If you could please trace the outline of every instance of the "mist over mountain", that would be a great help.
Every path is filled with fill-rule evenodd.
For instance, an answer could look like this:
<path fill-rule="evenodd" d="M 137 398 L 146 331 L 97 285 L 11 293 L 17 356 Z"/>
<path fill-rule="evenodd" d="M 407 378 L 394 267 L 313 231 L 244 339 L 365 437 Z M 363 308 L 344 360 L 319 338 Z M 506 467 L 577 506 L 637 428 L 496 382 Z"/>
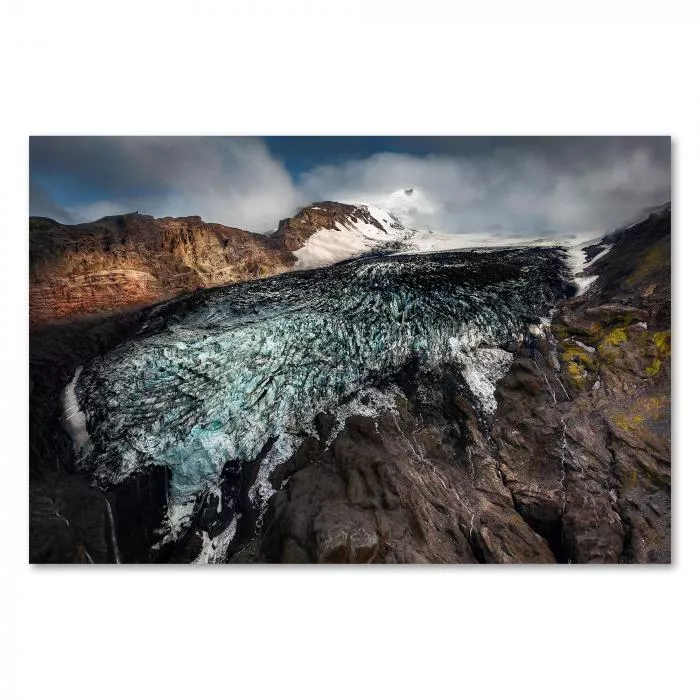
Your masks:
<path fill-rule="evenodd" d="M 413 190 L 413 205 L 406 210 L 413 226 L 456 234 L 473 234 L 503 230 L 512 235 L 552 232 L 557 236 L 604 231 L 634 216 L 651 202 L 660 203 L 670 200 L 670 139 L 662 137 L 597 137 L 425 139 L 420 151 L 411 152 L 410 140 L 374 142 L 366 154 L 351 153 L 335 162 L 325 162 L 323 138 L 305 140 L 309 155 L 298 163 L 278 139 L 271 142 L 254 137 L 33 137 L 30 141 L 30 215 L 50 217 L 62 223 L 88 222 L 105 216 L 137 211 L 159 217 L 200 216 L 205 221 L 261 232 L 273 231 L 281 218 L 316 201 L 337 201 L 350 204 L 369 203 L 392 210 L 395 193 Z"/>

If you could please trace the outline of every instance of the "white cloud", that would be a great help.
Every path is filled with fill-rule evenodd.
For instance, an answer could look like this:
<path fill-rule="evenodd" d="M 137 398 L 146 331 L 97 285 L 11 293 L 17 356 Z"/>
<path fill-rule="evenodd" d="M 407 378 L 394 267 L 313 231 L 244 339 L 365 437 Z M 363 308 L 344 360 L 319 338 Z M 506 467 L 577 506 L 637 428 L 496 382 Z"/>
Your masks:
<path fill-rule="evenodd" d="M 205 220 L 257 231 L 265 231 L 276 227 L 279 219 L 289 216 L 298 204 L 297 194 L 291 177 L 282 164 L 271 156 L 264 142 L 258 139 L 175 138 L 154 139 L 143 142 L 125 138 L 123 142 L 129 160 L 145 168 L 150 182 L 165 191 L 137 199 L 140 205 L 139 209 L 157 216 L 175 216 L 198 215 Z"/>
<path fill-rule="evenodd" d="M 321 166 L 302 174 L 297 185 L 282 163 L 273 157 L 264 141 L 256 138 L 202 137 L 98 137 L 77 139 L 63 138 L 32 140 L 30 155 L 38 170 L 70 175 L 108 195 L 80 205 L 57 206 L 40 187 L 32 187 L 31 213 L 88 222 L 105 215 L 136 210 L 156 216 L 198 215 L 207 221 L 264 232 L 275 228 L 280 218 L 290 217 L 299 206 L 322 200 L 398 205 L 393 193 L 410 187 L 415 190 L 412 200 L 399 202 L 417 226 L 455 233 L 508 232 L 512 234 L 540 232 L 568 233 L 609 229 L 647 207 L 670 199 L 670 156 L 667 139 L 524 139 L 474 156 L 447 154 L 419 156 L 385 152 L 335 165 Z"/>
<path fill-rule="evenodd" d="M 651 150 L 640 146 L 628 153 L 620 154 L 616 149 L 592 159 L 581 143 L 582 149 L 572 149 L 570 161 L 555 160 L 545 154 L 504 150 L 476 157 L 442 156 L 421 157 L 398 154 L 380 154 L 367 159 L 317 168 L 302 177 L 300 187 L 306 200 L 372 201 L 378 203 L 391 201 L 392 193 L 413 187 L 417 205 L 412 213 L 415 224 L 456 233 L 475 233 L 502 229 L 512 233 L 550 232 L 565 233 L 608 229 L 636 214 L 644 208 L 668 200 L 670 196 L 670 167 L 656 158 Z"/>
<path fill-rule="evenodd" d="M 66 210 L 68 217 L 71 221 L 82 222 L 88 222 L 95 221 L 103 217 L 121 214 L 131 211 L 126 205 L 114 202 L 104 201 L 97 201 L 86 204 L 67 208 Z"/>

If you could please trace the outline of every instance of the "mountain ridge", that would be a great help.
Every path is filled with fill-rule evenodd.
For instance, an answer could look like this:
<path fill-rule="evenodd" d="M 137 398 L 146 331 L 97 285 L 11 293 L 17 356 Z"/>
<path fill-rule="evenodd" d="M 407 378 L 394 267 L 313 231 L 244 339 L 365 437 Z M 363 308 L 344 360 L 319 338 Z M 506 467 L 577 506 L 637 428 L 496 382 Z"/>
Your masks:
<path fill-rule="evenodd" d="M 160 217 L 134 212 L 104 217 L 93 222 L 66 225 L 45 217 L 29 217 L 29 293 L 30 325 L 34 328 L 46 323 L 140 308 L 198 289 L 268 277 L 294 269 L 318 267 L 365 255 L 404 252 L 433 252 L 481 247 L 567 244 L 563 241 L 491 234 L 460 235 L 412 228 L 410 210 L 404 205 L 420 196 L 413 190 L 409 196 L 404 191 L 379 203 L 398 206 L 396 211 L 373 204 L 356 204 L 328 201 L 315 202 L 297 210 L 293 216 L 280 220 L 274 232 L 264 234 L 202 220 L 200 216 Z"/>
<path fill-rule="evenodd" d="M 29 217 L 30 321 L 31 326 L 87 314 L 105 313 L 148 305 L 195 289 L 266 277 L 293 269 L 298 260 L 293 253 L 302 248 L 312 235 L 321 230 L 337 230 L 343 226 L 363 224 L 386 234 L 385 226 L 375 219 L 367 207 L 333 202 L 319 202 L 300 209 L 291 217 L 281 220 L 276 230 L 268 235 L 203 221 L 199 216 L 158 218 L 138 212 L 101 218 L 93 223 L 63 224 L 45 217 Z"/>
<path fill-rule="evenodd" d="M 450 337 L 455 323 L 483 320 L 483 310 L 498 308 L 487 296 L 472 310 L 445 313 L 446 300 L 473 302 L 474 292 L 503 300 L 503 286 L 513 274 L 522 280 L 518 300 L 544 286 L 532 277 L 531 265 L 553 249 L 390 256 L 195 292 L 153 308 L 87 321 L 48 325 L 30 333 L 30 561 L 313 562 L 667 562 L 671 560 L 671 337 L 670 318 L 671 209 L 628 228 L 603 256 L 587 249 L 585 274 L 595 277 L 582 294 L 544 305 L 511 324 L 497 321 L 505 336 L 468 340 L 477 362 L 433 346 L 439 333 L 419 327 L 431 316 Z M 205 454 L 172 431 L 176 424 L 211 453 L 224 423 L 209 404 L 228 379 L 247 385 L 233 393 L 253 405 L 236 414 L 236 421 L 304 395 L 312 396 L 352 374 L 335 371 L 340 341 L 353 364 L 369 352 L 370 383 L 346 404 L 317 404 L 300 412 L 307 427 L 294 435 L 302 441 L 268 440 L 253 459 L 265 436 L 250 451 L 224 463 L 220 479 L 198 499 L 188 527 L 158 550 L 151 549 L 169 506 L 182 506 L 166 494 L 173 472 L 153 450 L 166 433 L 199 464 Z M 68 427 L 74 419 L 79 443 L 81 427 L 74 410 L 83 407 L 92 441 L 119 444 L 124 426 L 129 427 L 124 449 L 156 455 L 117 483 L 94 483 L 77 459 Z M 479 290 L 472 289 L 474 274 L 455 278 L 433 297 L 437 285 L 422 272 L 435 262 L 434 275 L 454 275 L 454 262 L 491 258 L 494 264 Z M 390 267 L 398 274 L 389 285 L 357 284 L 354 299 L 346 279 L 353 271 L 379 275 Z M 417 359 L 436 349 L 439 366 L 402 356 L 389 368 L 376 362 L 418 340 Z M 325 308 L 334 299 L 351 314 L 362 312 L 366 323 L 343 317 L 336 307 Z M 318 374 L 321 363 L 307 349 L 315 344 L 332 371 Z M 280 381 L 280 363 L 287 358 L 295 372 Z M 269 499 L 264 509 L 255 501 L 261 485 Z M 301 335 L 286 325 L 304 321 L 306 345 Z M 160 393 L 165 409 L 154 414 L 151 403 Z M 253 331 L 261 350 L 241 341 Z M 383 330 L 391 332 L 378 348 L 372 339 Z M 300 381 L 311 372 L 324 381 Z M 182 386 L 176 401 L 168 388 Z M 238 430 L 240 440 L 247 440 L 251 431 Z M 239 334 L 225 346 L 221 343 L 230 333 Z M 103 476 L 118 462 L 108 459 Z M 380 324 L 377 311 L 392 318 Z"/>

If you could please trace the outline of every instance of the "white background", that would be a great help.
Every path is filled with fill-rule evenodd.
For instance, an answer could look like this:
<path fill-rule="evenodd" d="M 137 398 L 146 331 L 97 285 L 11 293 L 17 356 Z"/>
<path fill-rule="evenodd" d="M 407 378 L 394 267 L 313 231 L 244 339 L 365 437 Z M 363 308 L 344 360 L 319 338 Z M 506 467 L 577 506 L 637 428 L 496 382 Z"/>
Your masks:
<path fill-rule="evenodd" d="M 221 3 L 206 2 L 4 2 L 0 17 L 1 123 L 0 194 L 2 402 L 0 449 L 2 558 L 0 638 L 0 694 L 6 698 L 134 698 L 247 697 L 360 698 L 368 697 L 675 698 L 697 697 L 698 569 L 696 512 L 698 487 L 696 294 L 699 226 L 698 25 L 690 4 L 672 1 L 502 2 L 291 2 Z M 214 134 L 672 134 L 674 142 L 674 235 L 674 565 L 669 567 L 490 567 L 338 568 L 28 567 L 27 498 L 27 252 L 28 134 Z"/>

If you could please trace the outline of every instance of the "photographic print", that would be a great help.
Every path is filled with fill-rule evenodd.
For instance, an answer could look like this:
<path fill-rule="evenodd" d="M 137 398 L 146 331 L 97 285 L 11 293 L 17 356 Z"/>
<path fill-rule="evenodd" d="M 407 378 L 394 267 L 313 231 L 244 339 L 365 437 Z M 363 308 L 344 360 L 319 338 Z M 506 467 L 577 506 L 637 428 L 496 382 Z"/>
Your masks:
<path fill-rule="evenodd" d="M 29 558 L 30 563 L 403 563 L 642 564 L 671 562 L 671 141 L 669 137 L 302 136 L 36 136 L 29 139 L 29 365 L 30 371 Z"/>

